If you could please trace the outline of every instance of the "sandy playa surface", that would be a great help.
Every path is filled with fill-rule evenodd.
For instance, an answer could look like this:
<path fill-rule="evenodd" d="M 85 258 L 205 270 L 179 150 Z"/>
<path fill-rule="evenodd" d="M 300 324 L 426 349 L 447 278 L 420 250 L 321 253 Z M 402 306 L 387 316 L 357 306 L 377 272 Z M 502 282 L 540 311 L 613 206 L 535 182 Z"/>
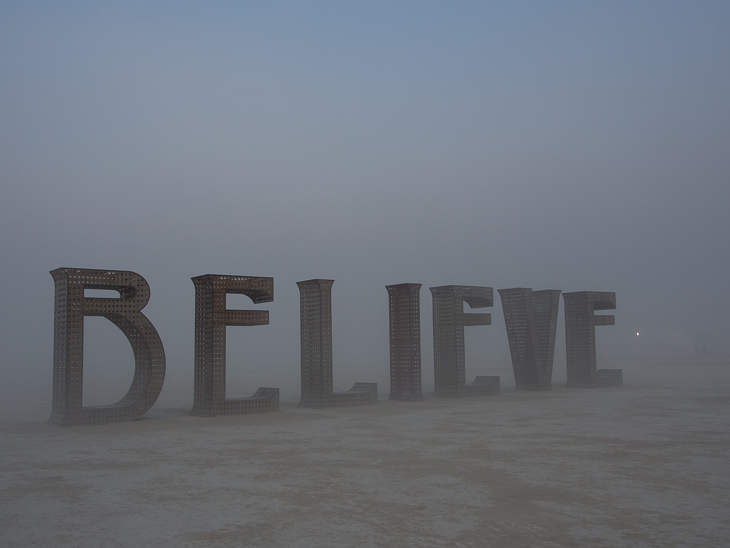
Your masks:
<path fill-rule="evenodd" d="M 595 390 L 570 390 L 557 386 L 549 393 L 515 393 L 504 376 L 501 396 L 454 400 L 428 399 L 416 403 L 383 401 L 373 406 L 319 410 L 299 409 L 294 398 L 286 398 L 277 414 L 206 419 L 187 416 L 191 402 L 162 398 L 143 421 L 102 426 L 60 428 L 41 421 L 16 418 L 0 423 L 0 542 L 4 546 L 671 546 L 728 546 L 730 537 L 730 362 L 642 365 L 624 369 L 625 387 Z"/>

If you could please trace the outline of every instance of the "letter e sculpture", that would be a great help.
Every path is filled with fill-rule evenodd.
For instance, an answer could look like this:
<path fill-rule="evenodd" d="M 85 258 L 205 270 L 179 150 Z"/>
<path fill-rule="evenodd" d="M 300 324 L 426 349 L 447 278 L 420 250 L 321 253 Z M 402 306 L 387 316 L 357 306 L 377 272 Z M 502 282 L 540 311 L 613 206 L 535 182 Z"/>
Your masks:
<path fill-rule="evenodd" d="M 469 385 L 465 385 L 465 355 L 464 326 L 491 325 L 491 314 L 483 313 L 463 313 L 463 305 L 464 301 L 472 308 L 493 307 L 493 289 L 489 287 L 479 287 L 450 285 L 430 288 L 433 299 L 434 372 L 434 397 L 455 397 L 500 394 L 500 376 L 479 376 Z"/>
<path fill-rule="evenodd" d="M 194 405 L 190 415 L 206 416 L 263 413 L 279 410 L 279 388 L 259 388 L 255 394 L 247 398 L 226 399 L 226 326 L 246 326 L 269 325 L 269 310 L 230 310 L 226 308 L 226 294 L 244 294 L 257 304 L 273 301 L 273 278 L 217 275 L 208 274 L 192 278 L 196 293 L 195 334 L 195 368 Z"/>
<path fill-rule="evenodd" d="M 567 378 L 567 388 L 591 388 L 599 386 L 614 386 L 622 384 L 622 369 L 597 369 L 596 359 L 595 326 L 614 325 L 615 321 L 614 315 L 594 315 L 594 310 L 612 310 L 616 308 L 616 297 L 614 292 L 580 292 L 564 293 L 566 342 Z"/>

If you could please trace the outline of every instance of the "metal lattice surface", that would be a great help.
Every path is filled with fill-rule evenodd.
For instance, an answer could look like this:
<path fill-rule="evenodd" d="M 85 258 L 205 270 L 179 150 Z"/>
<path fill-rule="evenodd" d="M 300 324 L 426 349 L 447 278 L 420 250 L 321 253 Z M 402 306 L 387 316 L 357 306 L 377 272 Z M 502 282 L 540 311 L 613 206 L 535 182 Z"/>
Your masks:
<path fill-rule="evenodd" d="M 422 284 L 404 283 L 386 286 L 389 297 L 389 328 L 390 350 L 390 399 L 403 400 L 422 400 L 421 375 L 420 307 L 419 293 Z"/>
<path fill-rule="evenodd" d="M 551 382 L 560 290 L 548 290 L 534 291 L 528 288 L 499 289 L 503 309 L 517 390 L 551 390 Z"/>
<path fill-rule="evenodd" d="M 463 286 L 448 285 L 430 288 L 433 300 L 434 368 L 434 397 L 455 397 L 500 394 L 500 376 L 478 376 L 469 386 L 465 382 L 464 328 L 468 326 L 491 325 L 491 313 L 463 313 L 463 305 L 464 301 L 472 308 L 493 307 L 493 289 L 489 287 Z"/>
<path fill-rule="evenodd" d="M 614 292 L 588 292 L 563 293 L 565 309 L 567 375 L 568 379 L 567 386 L 571 388 L 590 388 L 598 386 L 609 386 L 622 384 L 622 371 L 617 369 L 610 369 L 598 370 L 596 359 L 595 326 L 615 325 L 615 319 L 613 315 L 594 315 L 595 310 L 612 310 L 616 308 L 616 296 Z"/>
<path fill-rule="evenodd" d="M 331 289 L 334 280 L 313 279 L 297 283 L 300 293 L 301 372 L 301 395 L 300 406 L 317 408 L 339 406 L 353 406 L 373 403 L 377 401 L 377 383 L 357 383 L 347 392 L 333 393 L 332 336 Z"/>
<path fill-rule="evenodd" d="M 165 357 L 163 345 L 155 328 L 141 311 L 149 301 L 150 293 L 148 284 L 142 276 L 133 272 L 124 271 L 60 268 L 50 272 L 55 282 L 54 363 L 52 416 L 48 421 L 60 425 L 101 424 L 139 419 L 156 401 L 164 382 L 165 370 Z M 101 316 L 107 318 L 122 331 L 132 346 L 135 363 L 135 370 L 131 386 L 125 396 L 116 403 L 105 406 L 83 406 L 83 366 L 84 316 Z M 120 298 L 85 297 L 85 289 L 119 291 Z"/>
<path fill-rule="evenodd" d="M 192 278 L 196 293 L 195 332 L 195 378 L 193 415 L 204 416 L 263 413 L 279 410 L 279 388 L 261 388 L 251 397 L 226 399 L 226 326 L 246 326 L 269 325 L 269 310 L 230 310 L 226 308 L 226 294 L 244 294 L 257 304 L 273 301 L 273 278 L 217 275 L 209 274 Z"/>

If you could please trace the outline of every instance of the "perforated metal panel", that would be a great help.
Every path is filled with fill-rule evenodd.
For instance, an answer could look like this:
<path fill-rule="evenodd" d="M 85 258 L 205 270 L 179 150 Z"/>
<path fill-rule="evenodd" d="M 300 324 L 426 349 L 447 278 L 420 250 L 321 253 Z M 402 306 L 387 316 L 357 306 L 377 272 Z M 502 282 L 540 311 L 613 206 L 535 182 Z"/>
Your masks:
<path fill-rule="evenodd" d="M 165 357 L 163 345 L 155 328 L 141 312 L 149 300 L 150 295 L 149 286 L 142 276 L 133 272 L 124 271 L 60 268 L 50 272 L 55 282 L 54 360 L 53 399 L 51 422 L 61 425 L 96 424 L 134 420 L 139 418 L 150 409 L 155 402 L 163 385 L 165 373 Z M 83 407 L 83 368 L 84 316 L 102 316 L 114 323 L 124 334 L 132 346 L 135 363 L 135 371 L 130 389 L 122 399 L 112 405 Z M 120 298 L 85 297 L 85 289 L 119 291 Z"/>
<path fill-rule="evenodd" d="M 596 359 L 595 327 L 605 325 L 615 325 L 615 319 L 613 315 L 594 315 L 595 310 L 611 310 L 616 308 L 616 296 L 614 292 L 585 292 L 564 293 L 566 338 L 567 384 L 568 388 L 591 388 L 599 386 L 621 385 L 622 381 L 622 370 L 598 370 Z"/>
<path fill-rule="evenodd" d="M 356 383 L 348 392 L 333 393 L 331 289 L 334 280 L 313 279 L 297 283 L 300 293 L 301 372 L 301 395 L 300 406 L 316 408 L 338 406 L 353 406 L 374 403 L 377 399 L 377 383 Z"/>
<path fill-rule="evenodd" d="M 554 350 L 560 290 L 549 290 L 533 291 L 529 288 L 499 289 L 504 314 L 517 390 L 547 390 L 551 389 Z"/>
<path fill-rule="evenodd" d="M 500 394 L 500 376 L 479 376 L 467 386 L 465 380 L 464 326 L 491 325 L 491 314 L 483 313 L 463 313 L 463 305 L 464 301 L 472 308 L 493 307 L 493 289 L 488 287 L 462 286 L 451 285 L 430 288 L 433 300 L 434 368 L 434 397 L 455 397 Z"/>
<path fill-rule="evenodd" d="M 422 400 L 421 375 L 420 307 L 420 292 L 421 284 L 405 283 L 386 286 L 389 297 L 389 328 L 390 350 L 390 399 L 405 400 Z"/>
<path fill-rule="evenodd" d="M 230 310 L 226 308 L 226 294 L 244 294 L 257 304 L 273 301 L 273 278 L 265 277 L 231 276 L 209 274 L 192 278 L 196 293 L 195 332 L 195 387 L 194 404 L 191 415 L 210 416 L 229 414 L 246 414 L 271 412 L 279 410 L 279 388 L 260 388 L 252 397 L 226 399 L 226 326 L 246 326 L 269 325 L 269 310 Z"/>

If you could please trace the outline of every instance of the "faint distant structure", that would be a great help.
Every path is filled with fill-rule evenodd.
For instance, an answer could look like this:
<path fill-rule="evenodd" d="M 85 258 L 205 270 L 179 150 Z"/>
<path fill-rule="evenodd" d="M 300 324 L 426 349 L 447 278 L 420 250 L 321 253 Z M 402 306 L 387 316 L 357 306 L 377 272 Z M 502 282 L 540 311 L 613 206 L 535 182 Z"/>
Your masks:
<path fill-rule="evenodd" d="M 465 358 L 464 327 L 491 324 L 491 313 L 463 313 L 463 305 L 464 301 L 472 308 L 493 307 L 493 289 L 489 287 L 482 287 L 449 285 L 430 288 L 433 300 L 434 371 L 434 397 L 456 397 L 500 394 L 500 376 L 479 376 L 470 384 L 465 384 Z"/>
<path fill-rule="evenodd" d="M 421 383 L 421 351 L 420 328 L 420 289 L 422 284 L 407 283 L 386 286 L 389 298 L 390 376 L 390 399 L 399 400 L 419 400 L 423 398 Z"/>
<path fill-rule="evenodd" d="M 701 354 L 706 356 L 710 356 L 709 342 L 710 343 L 714 341 L 714 334 L 710 332 L 704 332 L 697 335 L 695 339 L 695 354 L 697 355 Z M 701 345 L 701 351 L 700 348 L 700 343 Z"/>
<path fill-rule="evenodd" d="M 230 310 L 226 308 L 226 294 L 244 294 L 257 304 L 273 301 L 273 278 L 265 277 L 231 276 L 206 274 L 192 278 L 196 290 L 195 307 L 195 364 L 194 405 L 190 415 L 205 416 L 263 413 L 279 410 L 279 388 L 260 388 L 251 397 L 226 399 L 226 326 L 246 326 L 269 325 L 269 310 Z"/>
<path fill-rule="evenodd" d="M 532 390 L 539 391 L 551 389 L 551 383 L 560 290 L 548 290 L 534 291 L 529 288 L 499 289 L 503 309 L 517 390 Z"/>
<path fill-rule="evenodd" d="M 567 387 L 572 388 L 591 388 L 601 386 L 614 386 L 622 384 L 622 369 L 597 369 L 596 359 L 595 326 L 615 325 L 615 319 L 613 315 L 594 315 L 595 310 L 612 310 L 616 308 L 616 297 L 614 292 L 586 292 L 564 293 L 566 342 L 567 376 Z"/>
<path fill-rule="evenodd" d="M 54 362 L 52 415 L 48 421 L 60 425 L 101 424 L 139 419 L 153 406 L 162 388 L 166 369 L 164 349 L 157 331 L 141 311 L 150 299 L 149 286 L 143 277 L 133 272 L 105 270 L 59 268 L 50 272 L 55 283 Z M 125 396 L 113 405 L 83 407 L 83 370 L 84 316 L 101 316 L 107 318 L 123 332 L 132 346 L 135 363 L 135 370 L 131 386 Z M 119 298 L 108 298 L 85 296 L 85 290 L 113 290 L 119 292 Z"/>
<path fill-rule="evenodd" d="M 377 383 L 355 383 L 348 392 L 333 393 L 332 335 L 331 290 L 334 280 L 313 279 L 297 283 L 300 293 L 301 372 L 301 395 L 300 406 L 317 408 L 337 406 L 354 406 L 375 403 L 377 399 Z"/>

